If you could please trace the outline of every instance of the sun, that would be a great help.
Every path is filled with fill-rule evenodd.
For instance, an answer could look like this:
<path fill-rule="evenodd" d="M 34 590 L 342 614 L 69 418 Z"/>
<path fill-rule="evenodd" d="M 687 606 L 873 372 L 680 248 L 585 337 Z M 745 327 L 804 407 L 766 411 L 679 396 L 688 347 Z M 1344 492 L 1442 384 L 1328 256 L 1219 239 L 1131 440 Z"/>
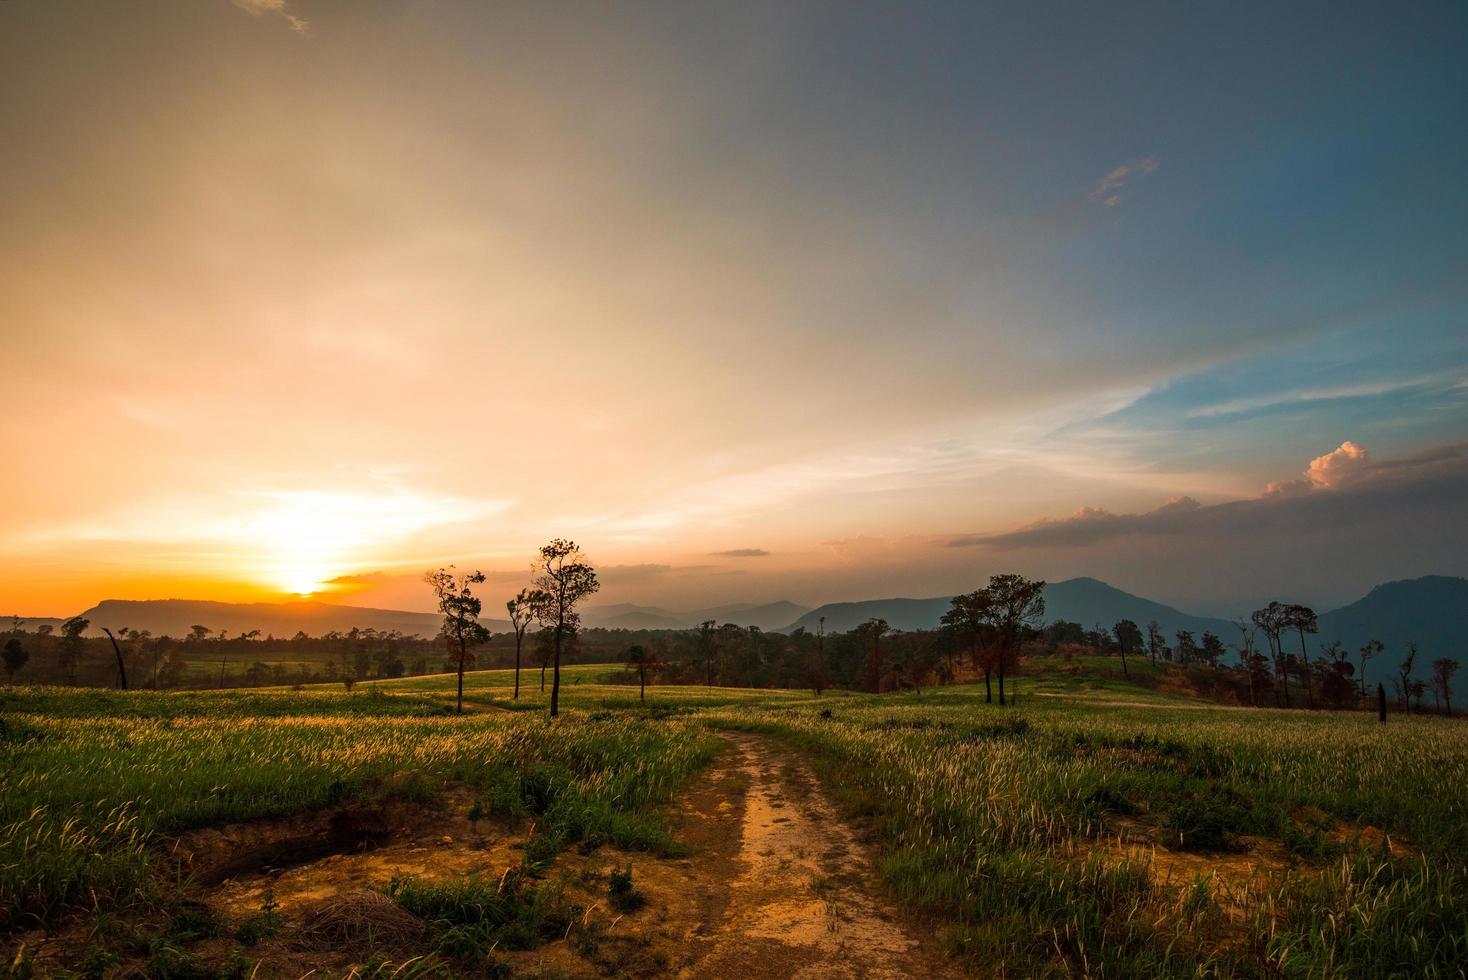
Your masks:
<path fill-rule="evenodd" d="M 327 588 L 327 581 L 332 575 L 323 565 L 308 563 L 281 566 L 277 573 L 278 583 L 286 593 L 301 596 L 310 596 Z"/>

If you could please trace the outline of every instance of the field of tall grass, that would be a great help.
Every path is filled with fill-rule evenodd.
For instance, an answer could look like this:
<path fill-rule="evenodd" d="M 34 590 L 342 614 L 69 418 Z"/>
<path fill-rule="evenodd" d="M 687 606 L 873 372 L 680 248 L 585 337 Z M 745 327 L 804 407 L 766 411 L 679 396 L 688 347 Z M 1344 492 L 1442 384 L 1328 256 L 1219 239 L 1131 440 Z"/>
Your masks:
<path fill-rule="evenodd" d="M 896 904 L 935 924 L 962 962 L 982 974 L 1458 976 L 1468 949 L 1468 724 L 1443 718 L 1393 718 L 1387 726 L 1358 713 L 1259 712 L 1213 707 L 1082 675 L 1023 680 L 1017 708 L 984 704 L 981 688 L 959 687 L 883 696 L 653 686 L 644 704 L 611 667 L 578 667 L 563 691 L 563 718 L 550 722 L 535 673 L 525 673 L 520 702 L 509 700 L 507 671 L 470 674 L 463 718 L 446 714 L 452 678 L 412 678 L 363 688 L 130 694 L 21 688 L 0 693 L 5 757 L 0 782 L 0 927 L 10 932 L 95 911 L 147 907 L 176 874 L 157 842 L 186 829 L 303 810 L 384 792 L 430 796 L 449 780 L 474 786 L 501 817 L 534 797 L 542 857 L 576 841 L 670 854 L 678 849 L 659 813 L 719 751 L 718 730 L 757 732 L 803 751 L 848 817 L 867 823 L 880 847 L 882 876 Z"/>

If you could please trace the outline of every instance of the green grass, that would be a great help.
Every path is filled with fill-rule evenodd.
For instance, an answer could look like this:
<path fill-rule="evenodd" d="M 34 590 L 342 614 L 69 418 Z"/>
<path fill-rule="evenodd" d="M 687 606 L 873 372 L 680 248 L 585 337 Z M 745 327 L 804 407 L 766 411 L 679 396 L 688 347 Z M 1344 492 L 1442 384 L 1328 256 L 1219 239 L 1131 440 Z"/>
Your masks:
<path fill-rule="evenodd" d="M 0 923 L 12 929 L 97 904 L 119 909 L 145 901 L 166 868 L 154 841 L 181 829 L 301 810 L 393 788 L 429 794 L 449 780 L 474 786 L 483 817 L 536 830 L 526 849 L 526 876 L 504 894 L 498 882 L 397 883 L 394 897 L 433 924 L 439 957 L 490 962 L 487 950 L 548 939 L 562 924 L 553 889 L 531 879 L 566 848 L 608 845 L 664 856 L 681 853 L 658 812 L 718 750 L 710 729 L 753 730 L 802 750 L 846 815 L 869 824 L 891 896 L 910 911 L 928 916 L 975 969 L 1010 974 L 1381 976 L 1459 974 L 1468 948 L 1468 723 L 1432 717 L 1395 718 L 1384 727 L 1370 714 L 1238 709 L 1173 696 L 1113 674 L 1119 662 L 1041 662 L 1018 681 L 1018 707 L 984 704 L 981 685 L 882 695 L 653 686 L 642 703 L 614 665 L 581 665 L 563 671 L 563 718 L 549 722 L 536 671 L 524 671 L 520 701 L 510 698 L 511 671 L 480 671 L 466 675 L 466 717 L 451 717 L 452 674 L 374 683 L 349 694 L 339 685 L 223 692 L 137 693 L 22 688 L 3 692 L 5 768 L 0 777 Z M 1172 855 L 1203 855 L 1206 862 L 1250 861 L 1257 840 L 1285 857 L 1246 882 L 1205 877 L 1172 882 L 1161 871 Z M 1156 834 L 1155 856 L 1123 854 L 1113 841 L 1128 827 Z M 1370 827 L 1406 843 L 1409 857 L 1396 856 L 1356 829 Z M 1137 660 L 1137 673 L 1166 670 Z"/>
<path fill-rule="evenodd" d="M 1162 702 L 1159 707 L 1121 707 L 1076 691 L 1006 709 L 977 701 L 971 688 L 708 713 L 715 725 L 770 734 L 805 750 L 848 813 L 870 820 L 883 846 L 885 879 L 903 904 L 952 923 L 954 943 L 978 963 L 1004 962 L 1016 973 L 1043 973 L 1059 966 L 1135 975 L 1192 975 L 1200 962 L 1219 974 L 1380 975 L 1382 967 L 1411 960 L 1417 973 L 1450 975 L 1468 954 L 1468 876 L 1461 844 L 1468 817 L 1468 726 L 1436 718 L 1400 719 L 1381 727 L 1371 715 L 1244 711 Z M 1230 927 L 1206 890 L 1191 897 L 1197 909 L 1182 915 L 1176 891 L 1159 886 L 1142 862 L 1096 859 L 1122 816 L 1151 822 L 1181 850 L 1237 851 L 1246 835 L 1280 839 L 1301 859 L 1298 868 L 1258 880 L 1248 921 Z M 1307 806 L 1323 811 L 1338 824 L 1378 827 L 1409 840 L 1421 856 L 1401 860 L 1368 848 L 1315 846 L 1297 816 Z"/>
<path fill-rule="evenodd" d="M 0 796 L 0 927 L 48 921 L 85 903 L 125 902 L 138 896 L 162 859 L 147 845 L 161 834 L 207 825 L 294 812 L 369 794 L 377 787 L 420 787 L 423 792 L 450 779 L 489 789 L 506 775 L 550 774 L 555 783 L 554 807 L 543 815 L 540 850 L 547 856 L 569 843 L 608 841 L 629 847 L 668 851 L 673 845 L 649 807 L 670 798 L 717 750 L 715 739 L 682 721 L 648 724 L 630 719 L 593 720 L 507 714 L 454 717 L 400 717 L 392 696 L 383 695 L 379 716 L 316 715 L 248 717 L 231 701 L 227 713 L 210 716 L 9 716 L 4 791 Z M 124 701 L 146 695 L 116 695 Z"/>

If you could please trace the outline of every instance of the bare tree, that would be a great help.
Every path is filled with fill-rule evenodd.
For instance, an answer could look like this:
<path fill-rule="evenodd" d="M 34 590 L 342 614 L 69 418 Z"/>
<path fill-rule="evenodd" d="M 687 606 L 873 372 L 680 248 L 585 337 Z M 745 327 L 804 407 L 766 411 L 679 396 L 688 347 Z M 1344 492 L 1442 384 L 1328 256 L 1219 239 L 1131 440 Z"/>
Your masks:
<path fill-rule="evenodd" d="M 1407 647 L 1407 654 L 1398 666 L 1398 678 L 1393 681 L 1397 689 L 1402 708 L 1405 713 L 1410 711 L 1410 697 L 1412 693 L 1412 684 L 1411 675 L 1417 654 L 1417 647 L 1416 643 L 1408 642 Z"/>
<path fill-rule="evenodd" d="M 1153 619 L 1148 623 L 1147 632 L 1147 644 L 1149 657 L 1155 664 L 1165 647 L 1164 639 L 1160 624 L 1157 620 Z"/>
<path fill-rule="evenodd" d="M 102 631 L 107 635 L 115 654 L 118 672 L 118 685 L 120 690 L 126 691 L 128 687 L 124 657 L 116 638 L 110 629 L 106 627 L 101 627 Z M 124 635 L 127 629 L 123 628 Z"/>
<path fill-rule="evenodd" d="M 473 657 L 470 647 L 488 641 L 491 633 L 477 621 L 483 606 L 481 600 L 473 594 L 473 586 L 485 582 L 485 575 L 479 571 L 456 575 L 452 566 L 426 572 L 423 579 L 433 590 L 444 619 L 441 634 L 448 644 L 456 668 L 457 682 L 456 714 L 462 715 L 463 701 L 463 679 L 466 666 Z"/>
<path fill-rule="evenodd" d="M 1240 616 L 1233 621 L 1234 625 L 1240 630 L 1241 636 L 1240 645 L 1234 648 L 1239 653 L 1240 662 L 1248 678 L 1250 702 L 1251 706 L 1257 706 L 1254 663 L 1255 649 L 1255 637 L 1259 628 Z"/>
<path fill-rule="evenodd" d="M 1384 650 L 1384 646 L 1379 640 L 1371 639 L 1359 649 L 1360 669 L 1360 690 L 1363 697 L 1366 693 L 1366 669 L 1368 661 Z"/>
<path fill-rule="evenodd" d="M 574 633 L 579 625 L 578 604 L 600 588 L 594 568 L 586 560 L 574 542 L 557 538 L 541 548 L 533 570 L 531 607 L 538 621 L 544 625 L 554 627 L 553 672 L 550 712 L 551 718 L 558 715 L 561 657 L 563 638 L 568 632 Z"/>
<path fill-rule="evenodd" d="M 528 627 L 533 620 L 530 601 L 531 594 L 529 589 L 522 589 L 515 597 L 507 602 L 507 610 L 515 637 L 515 667 L 513 700 L 518 700 L 520 689 L 521 658 L 523 638 Z"/>

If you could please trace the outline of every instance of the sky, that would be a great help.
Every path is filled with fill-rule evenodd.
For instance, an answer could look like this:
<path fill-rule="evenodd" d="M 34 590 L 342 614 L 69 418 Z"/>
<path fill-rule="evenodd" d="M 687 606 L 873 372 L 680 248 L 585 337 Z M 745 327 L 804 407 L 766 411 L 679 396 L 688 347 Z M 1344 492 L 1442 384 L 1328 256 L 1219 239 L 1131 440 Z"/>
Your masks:
<path fill-rule="evenodd" d="M 1006 570 L 1056 580 L 1082 574 L 1198 612 L 1229 612 L 1272 597 L 1331 606 L 1389 579 L 1468 572 L 1468 6 L 1455 2 L 1400 4 L 451 3 L 428 0 L 14 0 L 0 5 L 0 405 L 0 607 L 31 615 L 70 615 L 105 597 L 276 600 L 298 594 L 357 605 L 429 609 L 422 571 L 446 563 L 485 569 L 491 604 L 519 589 L 538 544 L 572 537 L 602 572 L 601 600 L 680 608 L 786 599 L 800 603 L 958 592 Z"/>

